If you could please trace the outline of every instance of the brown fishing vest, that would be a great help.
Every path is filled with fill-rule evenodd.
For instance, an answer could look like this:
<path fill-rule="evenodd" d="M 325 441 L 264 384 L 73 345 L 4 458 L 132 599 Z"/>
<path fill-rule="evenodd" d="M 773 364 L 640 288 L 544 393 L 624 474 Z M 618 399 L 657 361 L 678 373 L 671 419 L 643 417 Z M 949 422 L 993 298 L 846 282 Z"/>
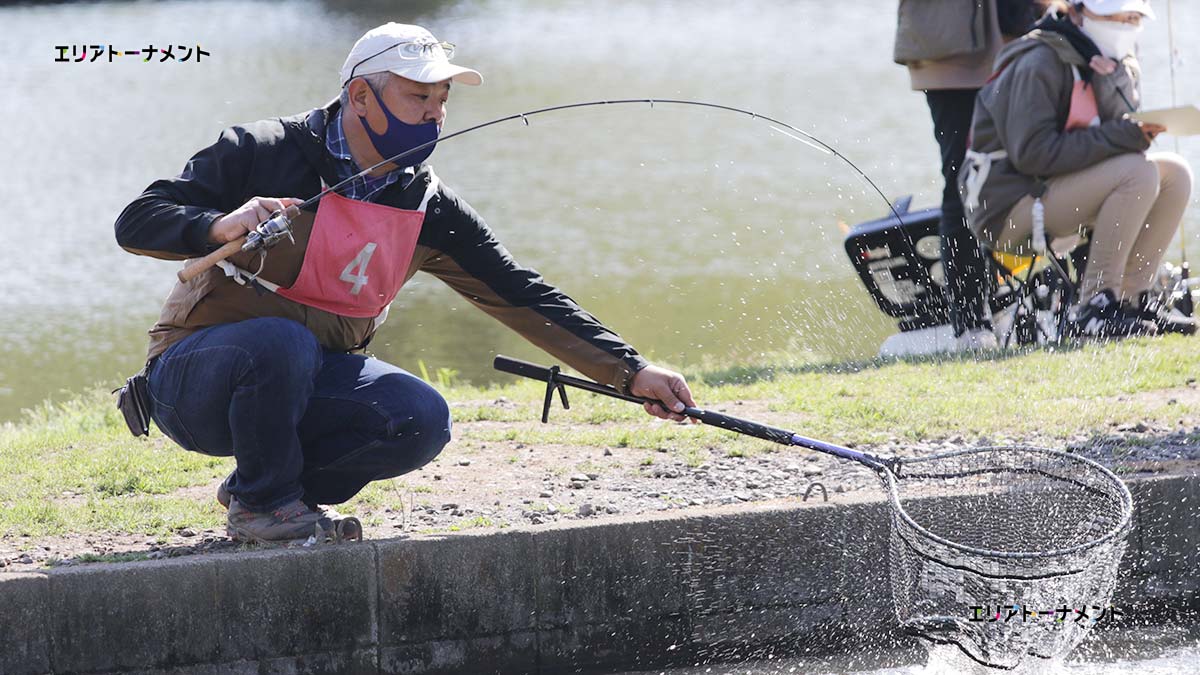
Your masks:
<path fill-rule="evenodd" d="M 177 282 L 165 302 L 159 320 L 150 331 L 149 359 L 158 356 L 175 343 L 203 328 L 260 317 L 276 317 L 290 319 L 306 326 L 324 347 L 332 350 L 345 351 L 361 348 L 386 316 L 386 310 L 375 318 L 356 318 L 341 316 L 284 298 L 255 282 L 242 282 L 219 267 L 213 267 L 187 283 Z M 303 211 L 291 222 L 295 244 L 285 241 L 270 249 L 262 259 L 257 252 L 238 252 L 227 260 L 237 268 L 252 273 L 259 271 L 256 277 L 276 286 L 291 287 L 300 273 L 315 218 L 314 212 Z M 416 273 L 432 251 L 418 244 L 405 275 L 406 282 Z"/>

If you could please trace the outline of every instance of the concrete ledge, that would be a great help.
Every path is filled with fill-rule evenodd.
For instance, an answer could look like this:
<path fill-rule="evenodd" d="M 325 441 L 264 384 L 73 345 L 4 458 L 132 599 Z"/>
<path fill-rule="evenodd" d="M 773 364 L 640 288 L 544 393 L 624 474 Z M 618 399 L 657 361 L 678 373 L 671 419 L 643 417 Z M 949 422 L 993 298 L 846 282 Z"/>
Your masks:
<path fill-rule="evenodd" d="M 382 541 L 336 547 L 203 556 L 176 560 L 69 568 L 40 573 L 0 573 L 0 672 L 13 674 L 142 672 L 197 675 L 215 673 L 551 673 L 657 666 L 672 662 L 848 648 L 848 640 L 874 644 L 900 642 L 891 622 L 887 562 L 888 511 L 883 500 L 844 500 L 840 503 L 743 506 L 608 522 Z M 1200 476 L 1131 479 L 1137 511 L 1115 603 L 1120 607 L 1200 611 Z"/>
<path fill-rule="evenodd" d="M 92 568 L 73 568 L 49 575 L 47 622 L 51 639 L 49 660 L 55 672 L 76 672 L 122 670 L 215 662 L 220 656 L 218 626 L 217 563 L 211 559 L 196 558 L 171 561 L 150 565 L 103 565 Z"/>
<path fill-rule="evenodd" d="M 51 671 L 49 658 L 50 644 L 47 620 L 53 613 L 48 606 L 49 592 L 49 575 L 40 573 L 0 574 L 0 672 L 15 675 L 26 675 Z"/>

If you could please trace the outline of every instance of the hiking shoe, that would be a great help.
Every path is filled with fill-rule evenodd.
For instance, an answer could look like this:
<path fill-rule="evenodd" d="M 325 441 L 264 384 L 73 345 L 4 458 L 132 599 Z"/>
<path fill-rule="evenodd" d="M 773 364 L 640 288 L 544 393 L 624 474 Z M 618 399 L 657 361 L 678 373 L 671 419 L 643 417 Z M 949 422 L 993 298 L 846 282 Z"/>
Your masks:
<path fill-rule="evenodd" d="M 248 510 L 235 498 L 230 503 L 227 519 L 227 533 L 233 539 L 243 541 L 253 541 L 263 543 L 306 539 L 314 535 L 321 536 L 330 529 L 330 522 L 322 513 L 312 510 L 298 499 L 270 512 L 256 512 Z"/>
<path fill-rule="evenodd" d="M 227 483 L 233 477 L 236 472 L 236 469 L 232 472 L 218 485 L 216 493 L 216 498 L 220 505 L 227 510 L 230 508 L 232 497 L 231 493 L 228 490 Z"/>
<path fill-rule="evenodd" d="M 1091 297 L 1086 304 L 1073 308 L 1068 316 L 1065 333 L 1070 337 L 1086 339 L 1117 339 L 1126 337 L 1155 335 L 1157 330 L 1154 322 L 1145 320 L 1136 313 L 1123 309 L 1111 289 L 1105 289 Z"/>
<path fill-rule="evenodd" d="M 344 516 L 331 507 L 307 502 L 302 502 L 308 509 L 319 516 L 319 523 L 327 536 L 331 537 L 336 541 L 361 541 L 363 537 L 363 529 L 359 519 L 352 516 Z M 229 511 L 234 500 L 227 486 L 228 482 L 234 475 L 236 469 L 217 486 L 216 497 L 218 502 Z M 315 534 L 316 530 L 311 530 L 303 535 Z M 231 532 L 230 537 L 239 538 Z"/>
<path fill-rule="evenodd" d="M 1139 295 L 1133 310 L 1141 319 L 1152 322 L 1160 335 L 1168 333 L 1187 335 L 1194 335 L 1197 331 L 1197 324 L 1195 318 L 1184 315 L 1181 311 L 1163 298 L 1161 294 L 1153 294 L 1147 291 L 1142 291 Z"/>

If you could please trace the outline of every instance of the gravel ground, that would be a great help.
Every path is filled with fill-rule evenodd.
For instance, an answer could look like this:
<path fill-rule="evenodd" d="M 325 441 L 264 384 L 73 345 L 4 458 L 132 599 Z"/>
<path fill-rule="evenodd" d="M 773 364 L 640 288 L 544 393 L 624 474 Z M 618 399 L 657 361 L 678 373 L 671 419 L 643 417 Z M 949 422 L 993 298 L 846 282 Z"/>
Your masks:
<path fill-rule="evenodd" d="M 753 502 L 794 502 L 808 498 L 833 502 L 883 493 L 873 473 L 859 465 L 814 452 L 766 444 L 749 456 L 727 456 L 722 450 L 692 455 L 688 460 L 666 449 L 655 451 L 563 445 L 534 446 L 519 442 L 484 443 L 470 440 L 472 429 L 531 428 L 533 423 L 474 422 L 456 426 L 458 437 L 433 464 L 389 483 L 390 506 L 357 505 L 368 538 L 379 539 L 514 526 L 537 526 L 560 521 L 584 520 Z M 183 529 L 164 541 L 140 535 L 98 533 L 39 538 L 12 537 L 0 539 L 0 571 L 23 571 L 46 565 L 73 565 L 94 561 L 97 556 L 151 559 L 242 548 L 224 537 L 223 531 Z M 1200 467 L 1200 425 L 1183 418 L 1172 428 L 1134 424 L 1112 427 L 1090 437 L 1069 438 L 1065 447 L 1101 462 L 1125 476 L 1158 473 L 1196 473 Z M 920 456 L 975 446 L 1021 444 L 1063 449 L 1063 441 L 1044 438 L 969 438 L 957 437 L 922 443 L 887 443 L 857 448 L 879 456 Z M 215 492 L 215 485 L 198 494 Z"/>

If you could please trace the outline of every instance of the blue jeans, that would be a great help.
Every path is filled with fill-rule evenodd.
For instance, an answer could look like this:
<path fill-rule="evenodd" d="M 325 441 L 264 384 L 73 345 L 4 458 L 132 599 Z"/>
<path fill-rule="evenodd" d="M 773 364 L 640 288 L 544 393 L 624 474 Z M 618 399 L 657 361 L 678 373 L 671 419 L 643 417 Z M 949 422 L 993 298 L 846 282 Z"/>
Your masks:
<path fill-rule="evenodd" d="M 405 474 L 430 462 L 450 440 L 450 418 L 447 403 L 435 390 L 419 378 L 375 358 L 323 349 L 309 330 L 294 321 L 276 318 L 260 318 L 206 328 L 175 344 L 155 360 L 148 377 L 154 421 L 163 432 L 186 450 L 217 456 L 235 456 L 238 468 L 227 484 L 230 493 L 251 511 L 270 511 L 297 499 L 319 504 L 337 504 L 352 498 L 369 482 Z"/>

